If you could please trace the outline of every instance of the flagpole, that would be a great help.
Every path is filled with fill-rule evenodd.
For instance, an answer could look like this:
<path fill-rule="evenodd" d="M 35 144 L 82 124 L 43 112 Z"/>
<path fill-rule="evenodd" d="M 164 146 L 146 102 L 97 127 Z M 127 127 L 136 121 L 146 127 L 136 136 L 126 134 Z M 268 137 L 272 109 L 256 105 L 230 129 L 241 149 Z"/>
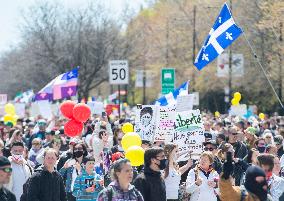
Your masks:
<path fill-rule="evenodd" d="M 284 111 L 284 107 L 282 102 L 280 98 L 276 92 L 276 91 L 273 86 L 264 68 L 259 60 L 258 56 L 257 56 L 255 51 L 251 44 L 247 38 L 246 34 L 245 33 L 244 31 L 243 33 L 244 37 L 253 54 L 258 64 L 261 68 L 263 72 L 271 87 L 281 106 Z"/>
<path fill-rule="evenodd" d="M 229 102 L 227 104 L 228 110 L 230 107 L 230 100 L 232 97 L 232 93 L 231 95 L 232 91 L 232 44 L 229 48 L 229 78 L 228 82 L 229 81 L 228 85 L 229 91 Z M 232 0 L 230 0 L 230 7 L 231 13 L 233 8 L 232 4 Z"/>

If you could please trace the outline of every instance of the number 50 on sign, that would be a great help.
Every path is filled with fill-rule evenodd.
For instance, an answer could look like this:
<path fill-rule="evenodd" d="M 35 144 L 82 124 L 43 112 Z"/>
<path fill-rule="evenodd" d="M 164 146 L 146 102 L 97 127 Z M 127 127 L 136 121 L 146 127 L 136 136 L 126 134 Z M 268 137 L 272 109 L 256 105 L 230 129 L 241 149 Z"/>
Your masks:
<path fill-rule="evenodd" d="M 126 60 L 111 60 L 109 63 L 109 83 L 114 85 L 127 84 L 129 83 L 129 76 L 128 61 Z"/>

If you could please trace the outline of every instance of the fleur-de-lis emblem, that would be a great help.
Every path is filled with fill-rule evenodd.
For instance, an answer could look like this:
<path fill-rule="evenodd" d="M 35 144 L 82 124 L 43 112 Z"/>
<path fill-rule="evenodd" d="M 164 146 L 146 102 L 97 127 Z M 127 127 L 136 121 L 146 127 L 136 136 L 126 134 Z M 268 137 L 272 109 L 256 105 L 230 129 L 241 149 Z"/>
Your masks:
<path fill-rule="evenodd" d="M 202 60 L 210 61 L 209 60 L 208 56 L 210 55 L 203 53 L 202 58 Z"/>

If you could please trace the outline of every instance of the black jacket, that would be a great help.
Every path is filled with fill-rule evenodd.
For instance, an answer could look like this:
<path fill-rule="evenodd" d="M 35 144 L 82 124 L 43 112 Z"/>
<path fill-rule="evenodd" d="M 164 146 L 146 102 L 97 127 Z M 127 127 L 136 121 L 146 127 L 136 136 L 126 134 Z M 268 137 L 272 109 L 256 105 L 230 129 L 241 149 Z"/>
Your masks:
<path fill-rule="evenodd" d="M 159 172 L 154 171 L 148 167 L 145 167 L 144 172 L 143 172 L 137 176 L 133 183 L 136 188 L 140 191 L 145 201 L 166 201 L 166 190 L 165 183 L 162 177 L 161 178 L 161 173 Z"/>
<path fill-rule="evenodd" d="M 242 142 L 239 141 L 237 142 L 234 144 L 233 143 L 233 147 L 235 151 L 235 156 L 233 157 L 243 159 L 247 156 L 248 152 L 246 145 Z"/>
<path fill-rule="evenodd" d="M 7 189 L 3 187 L 1 188 L 0 189 L 0 200 L 3 201 L 16 201 L 16 198 L 14 194 Z"/>
<path fill-rule="evenodd" d="M 39 167 L 41 168 L 41 170 L 37 170 L 31 177 L 29 183 L 29 185 L 27 191 L 27 200 L 32 201 L 66 201 L 66 194 L 63 182 L 63 180 L 60 174 L 56 171 L 55 170 L 52 174 L 44 168 Z"/>

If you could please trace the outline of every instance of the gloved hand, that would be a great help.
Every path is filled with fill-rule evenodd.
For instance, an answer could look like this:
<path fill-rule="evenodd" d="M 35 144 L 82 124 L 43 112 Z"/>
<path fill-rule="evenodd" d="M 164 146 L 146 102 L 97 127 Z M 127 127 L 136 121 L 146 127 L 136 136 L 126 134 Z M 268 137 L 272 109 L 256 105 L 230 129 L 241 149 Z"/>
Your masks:
<path fill-rule="evenodd" d="M 231 161 L 226 161 L 223 165 L 223 173 L 222 178 L 226 180 L 229 179 L 230 176 L 233 171 L 233 162 Z"/>

